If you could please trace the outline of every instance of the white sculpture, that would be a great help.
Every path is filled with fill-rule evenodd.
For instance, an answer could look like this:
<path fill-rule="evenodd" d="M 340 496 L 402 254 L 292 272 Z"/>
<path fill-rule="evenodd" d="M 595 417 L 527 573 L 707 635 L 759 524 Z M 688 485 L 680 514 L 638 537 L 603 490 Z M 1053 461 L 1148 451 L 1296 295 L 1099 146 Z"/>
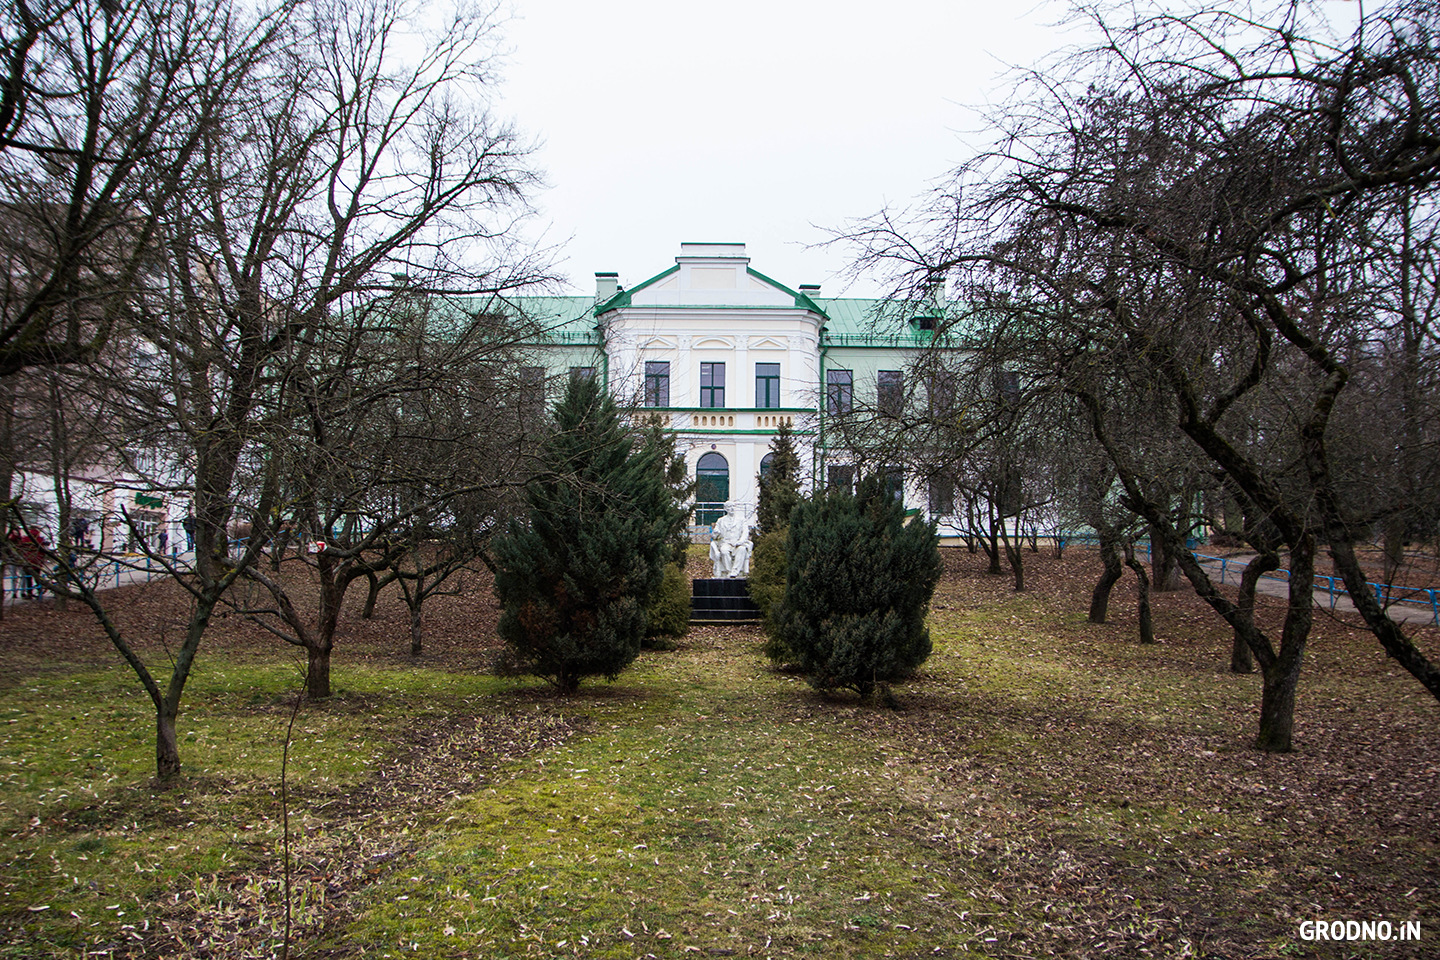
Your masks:
<path fill-rule="evenodd" d="M 740 504 L 731 502 L 726 504 L 726 514 L 714 524 L 709 552 L 713 567 L 712 574 L 713 578 L 748 578 L 752 545 L 749 538 L 748 526 Z"/>

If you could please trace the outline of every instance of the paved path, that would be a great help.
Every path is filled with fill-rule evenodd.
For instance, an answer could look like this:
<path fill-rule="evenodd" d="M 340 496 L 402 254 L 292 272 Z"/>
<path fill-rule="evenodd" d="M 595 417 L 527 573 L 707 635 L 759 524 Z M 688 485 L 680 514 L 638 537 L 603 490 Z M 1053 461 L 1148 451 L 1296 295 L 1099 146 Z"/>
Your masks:
<path fill-rule="evenodd" d="M 1428 624 L 1437 622 L 1435 591 L 1427 589 L 1405 590 L 1407 602 L 1393 602 L 1388 609 L 1389 616 L 1396 621 Z M 1197 554 L 1200 564 L 1217 584 L 1222 582 L 1227 586 L 1237 588 L 1244 570 L 1255 554 L 1238 555 L 1225 558 L 1211 558 Z M 1355 608 L 1338 577 L 1319 576 L 1314 594 L 1316 605 L 1339 612 L 1355 613 Z M 1289 589 L 1288 581 L 1280 571 L 1261 577 L 1256 592 L 1271 596 L 1288 597 Z"/>

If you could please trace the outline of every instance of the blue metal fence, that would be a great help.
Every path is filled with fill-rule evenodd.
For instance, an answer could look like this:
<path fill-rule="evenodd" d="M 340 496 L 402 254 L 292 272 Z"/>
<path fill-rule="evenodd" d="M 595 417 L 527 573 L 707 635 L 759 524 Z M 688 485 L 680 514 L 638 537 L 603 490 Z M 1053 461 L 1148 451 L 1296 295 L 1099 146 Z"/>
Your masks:
<path fill-rule="evenodd" d="M 99 556 L 81 565 L 80 574 L 93 589 L 102 590 L 135 583 L 143 583 L 169 575 L 165 567 L 149 555 L 141 554 Z M 38 582 L 33 582 L 30 589 L 26 591 L 27 576 L 22 566 L 14 564 L 5 564 L 0 582 L 0 595 L 9 600 L 39 599 L 50 592 L 41 588 Z M 188 563 L 186 551 L 173 550 L 167 558 L 171 565 L 183 567 Z M 45 572 L 48 576 L 59 577 L 59 571 L 52 567 Z"/>
<path fill-rule="evenodd" d="M 1430 612 L 1432 624 L 1440 625 L 1440 590 L 1432 588 L 1416 588 L 1369 582 L 1368 588 L 1374 592 L 1376 600 L 1382 607 L 1396 606 Z M 1186 541 L 1196 559 L 1212 566 L 1218 566 L 1220 583 L 1237 582 L 1247 564 L 1236 559 L 1204 554 L 1194 551 L 1198 541 Z M 1312 587 L 1327 596 L 1329 609 L 1334 610 L 1337 601 L 1350 595 L 1341 578 L 1329 575 L 1314 575 Z M 1062 548 L 1068 544 L 1098 545 L 1098 537 L 1093 534 L 1056 533 L 1051 536 Z M 1290 570 L 1282 568 L 1262 574 L 1262 578 L 1289 584 L 1291 577 Z M 1151 544 L 1146 540 L 1136 546 L 1142 546 L 1148 559 Z"/>

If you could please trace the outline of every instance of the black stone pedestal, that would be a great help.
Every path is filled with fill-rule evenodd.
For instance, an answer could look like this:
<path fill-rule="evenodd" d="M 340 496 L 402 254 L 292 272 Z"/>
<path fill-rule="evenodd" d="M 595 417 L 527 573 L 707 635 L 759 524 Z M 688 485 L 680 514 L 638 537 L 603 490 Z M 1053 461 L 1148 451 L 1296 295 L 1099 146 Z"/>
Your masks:
<path fill-rule="evenodd" d="M 705 623 L 755 622 L 763 619 L 761 612 L 748 595 L 747 581 L 743 579 L 711 579 L 693 579 L 690 622 L 694 624 Z"/>

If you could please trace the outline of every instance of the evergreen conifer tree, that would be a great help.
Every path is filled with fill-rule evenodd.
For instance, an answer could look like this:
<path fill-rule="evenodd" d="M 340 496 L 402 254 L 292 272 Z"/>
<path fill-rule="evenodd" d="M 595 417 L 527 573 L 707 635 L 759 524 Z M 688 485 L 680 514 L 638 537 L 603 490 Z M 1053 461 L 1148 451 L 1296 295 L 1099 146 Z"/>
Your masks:
<path fill-rule="evenodd" d="M 526 487 L 527 517 L 513 521 L 495 543 L 497 594 L 505 607 L 497 628 L 502 638 L 533 673 L 550 681 L 563 693 L 572 693 L 584 677 L 598 675 L 612 679 L 637 657 L 646 631 L 645 607 L 658 591 L 673 529 L 672 500 L 653 444 L 635 445 L 611 399 L 593 378 L 573 377 L 554 411 L 554 427 L 541 452 L 545 469 Z"/>
<path fill-rule="evenodd" d="M 773 617 L 774 647 L 791 655 L 818 689 L 851 688 L 867 699 L 878 685 L 907 676 L 928 657 L 932 645 L 924 618 L 942 570 L 935 525 L 914 520 L 907 523 L 903 503 L 885 491 L 881 477 L 866 477 L 853 497 L 844 491 L 818 493 L 802 501 L 792 515 L 787 546 L 786 592 Z"/>
<path fill-rule="evenodd" d="M 760 477 L 757 511 L 758 532 L 765 534 L 781 530 L 789 524 L 790 513 L 801 498 L 799 483 L 800 477 L 800 461 L 794 445 L 792 431 L 787 424 L 782 423 L 771 443 L 770 450 L 773 457 L 769 471 Z"/>
<path fill-rule="evenodd" d="M 690 544 L 688 532 L 689 512 L 687 504 L 694 492 L 694 482 L 689 477 L 684 454 L 676 450 L 674 433 L 657 426 L 650 426 L 642 433 L 646 452 L 653 457 L 654 467 L 661 477 L 668 495 L 665 512 L 668 548 L 659 588 L 646 606 L 647 628 L 644 644 L 645 649 L 674 649 L 668 638 L 684 636 L 690 628 L 691 586 L 684 573 Z"/>
<path fill-rule="evenodd" d="M 786 566 L 785 547 L 791 512 L 801 499 L 799 485 L 800 461 L 793 442 L 793 434 L 788 424 L 782 423 L 770 444 L 771 462 L 769 470 L 758 478 L 757 535 L 747 585 L 749 594 L 770 625 L 778 603 L 785 593 Z M 781 663 L 792 661 L 771 627 L 767 653 Z"/>

